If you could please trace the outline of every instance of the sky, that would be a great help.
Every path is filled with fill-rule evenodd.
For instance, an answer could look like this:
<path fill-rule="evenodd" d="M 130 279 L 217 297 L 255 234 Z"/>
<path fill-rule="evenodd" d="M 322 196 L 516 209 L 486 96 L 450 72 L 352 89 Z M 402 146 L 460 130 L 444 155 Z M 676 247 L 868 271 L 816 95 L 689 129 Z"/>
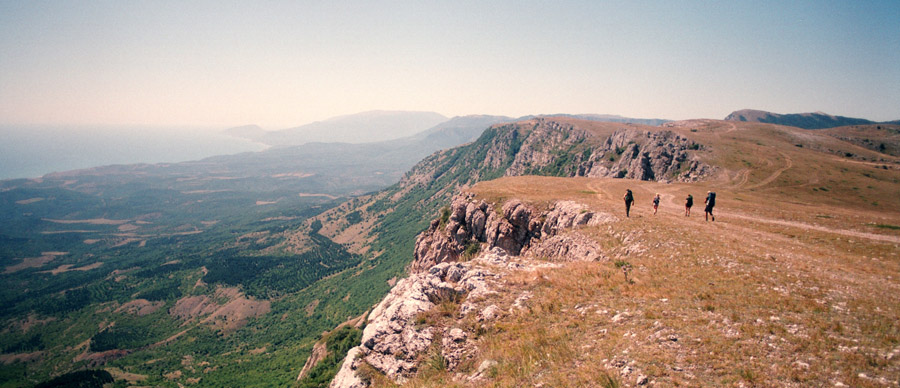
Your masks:
<path fill-rule="evenodd" d="M 882 121 L 900 118 L 900 1 L 488 1 L 41 1 L 0 0 L 0 125 L 115 125 L 228 127 L 249 124 L 278 129 L 369 110 L 433 111 L 449 116 L 483 114 L 514 116 L 557 113 L 592 113 L 663 119 L 722 118 L 734 110 L 749 108 L 783 113 L 818 112 Z"/>

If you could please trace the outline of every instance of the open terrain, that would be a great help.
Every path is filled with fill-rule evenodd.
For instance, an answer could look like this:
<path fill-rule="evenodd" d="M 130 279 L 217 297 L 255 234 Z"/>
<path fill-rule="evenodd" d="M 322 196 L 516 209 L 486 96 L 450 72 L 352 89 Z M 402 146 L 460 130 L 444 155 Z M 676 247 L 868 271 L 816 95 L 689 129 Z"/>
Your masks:
<path fill-rule="evenodd" d="M 567 199 L 586 204 L 593 210 L 616 214 L 617 220 L 600 226 L 575 229 L 604 248 L 597 262 L 575 262 L 537 273 L 512 277 L 508 299 L 528 291 L 532 296 L 529 310 L 500 319 L 484 338 L 482 358 L 498 360 L 497 375 L 488 385 L 514 386 L 523 382 L 588 386 L 599 384 L 598 369 L 631 386 L 642 375 L 660 386 L 835 386 L 888 386 L 897 384 L 900 362 L 900 238 L 896 230 L 872 225 L 900 225 L 900 213 L 833 205 L 818 205 L 810 216 L 810 204 L 797 199 L 779 201 L 747 191 L 724 191 L 707 184 L 663 184 L 616 180 L 523 177 L 502 179 L 477 185 L 471 190 L 484 199 L 517 198 L 537 205 Z M 685 218 L 682 199 L 689 192 L 700 198 L 708 188 L 718 191 L 715 223 L 704 221 L 701 204 Z M 634 190 L 638 201 L 631 218 L 625 218 L 621 197 L 626 187 Z M 532 366 L 518 352 L 552 353 L 561 359 L 544 359 Z M 666 199 L 654 216 L 649 200 L 658 191 Z M 624 262 L 631 269 L 625 275 L 621 268 Z"/>
<path fill-rule="evenodd" d="M 495 293 L 470 300 L 436 301 L 434 307 L 416 316 L 416 333 L 456 333 L 452 338 L 463 346 L 439 341 L 417 356 L 404 353 L 404 359 L 419 362 L 402 380 L 405 386 L 772 386 L 895 386 L 900 372 L 900 206 L 900 173 L 897 158 L 826 134 L 767 124 L 699 120 L 666 124 L 669 128 L 702 145 L 700 159 L 716 168 L 701 182 L 654 182 L 610 178 L 510 176 L 459 189 L 473 194 L 471 202 L 485 201 L 496 209 L 519 200 L 545 215 L 559 201 L 574 201 L 605 220 L 596 225 L 578 226 L 564 233 L 579 245 L 599 248 L 599 254 L 586 258 L 546 256 L 539 239 L 524 257 L 504 259 L 521 264 L 495 265 L 497 259 L 478 259 L 474 266 L 499 273 Z M 362 366 L 363 381 L 376 386 L 394 386 L 398 381 L 376 367 Z M 717 192 L 716 221 L 704 220 L 703 200 L 709 190 Z M 637 201 L 630 218 L 625 217 L 622 197 L 626 189 L 633 189 Z M 684 198 L 691 193 L 696 201 L 690 218 L 684 215 Z M 656 192 L 663 197 L 659 212 L 653 216 L 651 200 Z M 492 306 L 499 307 L 499 317 L 485 322 L 484 315 Z M 461 313 L 460 305 L 475 304 L 465 309 L 482 314 Z M 493 246 L 482 241 L 480 250 L 493 252 Z M 466 349 L 460 363 L 459 347 Z"/>
<path fill-rule="evenodd" d="M 318 386 L 329 380 L 361 333 L 350 324 L 323 336 L 323 331 L 355 321 L 396 285 L 413 259 L 416 238 L 459 192 L 471 192 L 497 207 L 515 198 L 543 211 L 557 201 L 570 199 L 605 217 L 605 223 L 574 229 L 583 241 L 601 247 L 595 261 L 570 263 L 539 256 L 520 258 L 543 268 L 540 273 L 510 273 L 495 302 L 506 310 L 527 290 L 536 309 L 507 314 L 475 336 L 481 341 L 471 363 L 408 376 L 412 385 L 561 385 L 560 381 L 595 387 L 603 377 L 630 385 L 641 375 L 659 385 L 875 385 L 896 373 L 897 323 L 897 255 L 900 236 L 900 160 L 892 154 L 897 126 L 837 128 L 820 132 L 763 123 L 693 120 L 654 126 L 593 121 L 567 117 L 538 117 L 489 127 L 476 141 L 429 155 L 388 189 L 352 196 L 389 183 L 378 171 L 395 174 L 417 144 L 441 144 L 431 131 L 403 141 L 405 151 L 381 153 L 393 146 L 379 143 L 366 151 L 381 155 L 378 163 L 363 164 L 368 153 L 352 153 L 359 145 L 300 147 L 182 164 L 119 166 L 56 174 L 39 179 L 1 182 L 0 276 L 12 286 L 2 291 L 0 386 L 30 385 L 77 370 L 105 370 L 118 386 L 225 385 L 264 386 L 292 384 L 303 369 L 309 371 L 297 386 Z M 715 223 L 702 221 L 702 200 L 708 189 L 719 193 Z M 476 361 L 494 361 L 491 381 L 460 380 L 458 374 L 478 371 Z M 662 351 L 639 339 L 659 326 L 669 339 Z M 624 219 L 621 196 L 630 187 L 638 198 L 633 217 Z M 338 168 L 329 169 L 321 157 L 336 149 L 351 152 Z M 453 326 L 451 306 L 425 320 Z M 683 218 L 681 204 L 687 194 L 695 195 L 694 215 Z M 442 129 L 463 137 L 470 123 L 465 120 Z M 660 213 L 650 216 L 650 200 L 657 191 L 663 198 Z M 321 363 L 303 364 L 316 346 Z"/>

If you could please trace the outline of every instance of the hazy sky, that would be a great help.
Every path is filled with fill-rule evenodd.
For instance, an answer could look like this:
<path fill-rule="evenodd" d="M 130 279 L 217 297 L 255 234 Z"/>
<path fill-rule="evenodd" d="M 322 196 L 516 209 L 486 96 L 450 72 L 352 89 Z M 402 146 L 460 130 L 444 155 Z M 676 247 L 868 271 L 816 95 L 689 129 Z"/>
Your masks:
<path fill-rule="evenodd" d="M 900 120 L 900 1 L 533 1 L 177 1 L 0 1 L 0 124 L 133 125 L 192 125 L 224 127 L 256 123 L 273 130 L 339 115 L 379 109 L 436 111 L 448 116 L 471 114 L 607 113 L 635 117 L 679 119 L 704 117 L 720 119 L 735 109 L 752 108 L 787 113 L 817 111 L 876 120 Z"/>

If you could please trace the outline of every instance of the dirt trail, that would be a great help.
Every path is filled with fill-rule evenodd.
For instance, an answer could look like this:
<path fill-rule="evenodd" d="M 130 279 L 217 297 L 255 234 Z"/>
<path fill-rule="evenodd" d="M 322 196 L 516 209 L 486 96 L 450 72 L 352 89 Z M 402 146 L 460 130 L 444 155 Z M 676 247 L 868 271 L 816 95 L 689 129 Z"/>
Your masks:
<path fill-rule="evenodd" d="M 853 237 L 869 239 L 895 243 L 900 244 L 900 237 L 896 236 L 885 235 L 842 229 L 838 229 L 792 221 L 781 220 L 758 217 L 732 213 L 720 213 L 720 219 L 722 214 L 727 218 L 734 218 L 757 222 L 793 227 L 816 231 L 843 235 Z"/>
<path fill-rule="evenodd" d="M 785 171 L 793 167 L 793 162 L 791 158 L 786 154 L 780 151 L 779 152 L 785 160 L 785 166 L 777 170 L 767 177 L 761 181 L 753 185 L 747 186 L 746 189 L 751 189 L 756 188 L 767 185 L 771 183 L 776 179 Z"/>
<path fill-rule="evenodd" d="M 797 228 L 841 235 L 900 244 L 900 236 L 885 235 L 845 229 L 839 229 L 793 221 L 774 219 L 735 213 L 716 212 L 718 222 L 728 222 L 736 219 Z M 683 214 L 683 199 L 672 194 L 662 194 L 660 214 Z M 620 204 L 621 195 L 617 196 L 609 191 L 620 189 L 606 185 L 592 184 L 587 186 L 598 193 L 596 196 L 598 200 L 604 203 L 617 202 L 624 212 L 624 205 Z M 654 194 L 637 185 L 634 189 L 637 198 L 639 191 L 641 196 L 636 202 L 636 208 L 632 207 L 632 213 L 639 207 L 652 214 L 652 206 L 641 206 L 641 199 L 648 202 Z M 699 210 L 700 217 L 702 217 L 703 203 L 704 198 L 695 196 L 693 210 Z M 770 176 L 771 180 L 776 179 L 780 172 L 773 174 L 774 178 Z M 790 162 L 783 170 L 790 168 Z M 669 203 L 672 207 L 662 206 Z M 613 201 L 609 198 L 617 200 Z"/>

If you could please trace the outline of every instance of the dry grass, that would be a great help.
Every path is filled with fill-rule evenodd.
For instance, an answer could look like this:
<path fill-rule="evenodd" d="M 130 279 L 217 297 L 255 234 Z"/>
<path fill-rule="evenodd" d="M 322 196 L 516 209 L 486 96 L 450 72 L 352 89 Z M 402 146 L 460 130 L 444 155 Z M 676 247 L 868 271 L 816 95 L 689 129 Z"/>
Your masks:
<path fill-rule="evenodd" d="M 594 210 L 616 214 L 621 219 L 609 224 L 579 230 L 604 246 L 607 262 L 569 263 L 560 268 L 507 275 L 503 295 L 492 301 L 508 308 L 516 297 L 528 291 L 532 296 L 525 308 L 496 321 L 480 336 L 476 365 L 485 359 L 498 361 L 488 379 L 471 383 L 450 372 L 432 373 L 409 382 L 413 386 L 539 386 L 632 386 L 641 375 L 659 386 L 832 386 L 838 383 L 864 387 L 897 384 L 900 364 L 900 243 L 876 239 L 897 237 L 897 230 L 870 226 L 874 223 L 900 226 L 900 214 L 873 206 L 810 205 L 799 195 L 772 202 L 772 194 L 739 188 L 718 190 L 717 222 L 703 221 L 703 186 L 695 184 L 664 184 L 607 179 L 520 177 L 481 183 L 472 189 L 479 197 L 495 203 L 514 197 L 543 206 L 556 200 L 571 199 L 590 205 Z M 630 219 L 625 219 L 620 198 L 626 187 L 633 189 L 638 201 Z M 690 218 L 684 217 L 681 202 L 686 193 L 694 193 L 696 205 Z M 664 200 L 656 217 L 648 204 L 654 192 L 664 193 Z M 773 179 L 762 190 L 777 190 L 778 179 Z M 627 281 L 620 265 L 626 262 L 631 266 Z"/>
<path fill-rule="evenodd" d="M 458 386 L 501 387 L 538 386 L 610 387 L 635 385 L 642 376 L 655 386 L 836 386 L 869 387 L 896 386 L 900 377 L 900 196 L 900 160 L 814 132 L 764 124 L 696 121 L 671 129 L 708 147 L 700 154 L 709 164 L 720 166 L 715 180 L 692 184 L 668 184 L 615 179 L 512 177 L 477 184 L 470 191 L 495 205 L 515 197 L 544 209 L 557 200 L 574 200 L 619 218 L 616 222 L 578 230 L 603 246 L 604 261 L 566 264 L 561 267 L 506 275 L 502 293 L 481 304 L 496 304 L 512 312 L 485 326 L 468 321 L 455 322 L 479 333 L 473 366 L 490 359 L 497 362 L 484 380 L 468 381 L 473 370 L 447 371 L 428 369 L 407 383 L 416 387 Z M 707 190 L 718 192 L 715 223 L 703 220 L 703 200 Z M 637 199 L 631 218 L 625 218 L 622 195 L 630 187 Z M 695 196 L 692 217 L 683 217 L 686 194 Z M 649 201 L 657 191 L 664 198 L 655 217 Z M 613 130 L 607 124 L 597 124 L 585 129 L 600 135 Z M 444 325 L 450 317 L 436 311 L 426 319 Z M 511 307 L 516 297 L 531 295 L 521 309 Z"/>

